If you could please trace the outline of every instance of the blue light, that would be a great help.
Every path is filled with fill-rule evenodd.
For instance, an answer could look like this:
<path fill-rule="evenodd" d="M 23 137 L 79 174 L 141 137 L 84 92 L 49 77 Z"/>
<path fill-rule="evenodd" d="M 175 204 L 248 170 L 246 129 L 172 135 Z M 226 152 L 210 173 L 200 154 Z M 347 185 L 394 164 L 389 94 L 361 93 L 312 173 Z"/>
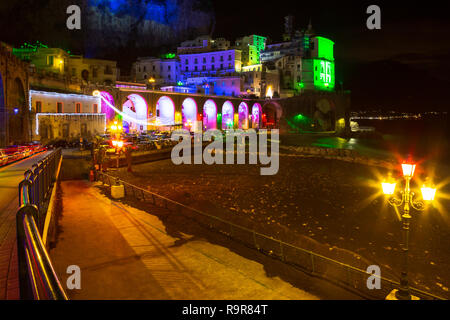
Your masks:
<path fill-rule="evenodd" d="M 14 113 L 16 116 L 19 112 L 19 109 L 17 108 L 14 109 Z"/>

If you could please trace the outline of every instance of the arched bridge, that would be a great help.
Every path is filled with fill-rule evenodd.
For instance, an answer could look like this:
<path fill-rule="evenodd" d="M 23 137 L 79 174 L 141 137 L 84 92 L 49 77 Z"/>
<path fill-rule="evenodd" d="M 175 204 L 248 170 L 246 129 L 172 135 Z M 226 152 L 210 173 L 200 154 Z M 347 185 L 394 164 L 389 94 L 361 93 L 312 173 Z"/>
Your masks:
<path fill-rule="evenodd" d="M 250 99 L 235 97 L 156 91 L 143 89 L 105 86 L 93 86 L 84 89 L 86 94 L 92 94 L 96 92 L 102 96 L 102 113 L 107 113 L 107 120 L 112 120 L 117 113 L 121 115 L 126 126 L 134 130 L 140 131 L 148 129 L 153 125 L 158 126 L 182 126 L 187 129 L 193 129 L 196 122 L 202 124 L 203 129 L 256 128 L 280 128 L 282 131 L 292 129 L 292 122 L 288 120 L 300 114 L 311 119 L 319 119 L 318 124 L 322 126 L 322 131 L 331 131 L 347 127 L 349 103 L 348 95 L 340 93 L 306 93 L 300 96 L 284 99 Z"/>

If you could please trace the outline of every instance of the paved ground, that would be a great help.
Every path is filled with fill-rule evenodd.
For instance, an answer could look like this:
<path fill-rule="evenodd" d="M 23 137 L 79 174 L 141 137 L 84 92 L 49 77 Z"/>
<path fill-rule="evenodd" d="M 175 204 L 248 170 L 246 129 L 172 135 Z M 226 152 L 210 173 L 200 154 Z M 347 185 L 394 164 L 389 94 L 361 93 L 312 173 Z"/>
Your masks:
<path fill-rule="evenodd" d="M 70 265 L 78 265 L 81 269 L 81 290 L 67 290 L 70 299 L 177 299 L 181 300 L 198 299 L 314 299 L 358 299 L 358 297 L 318 279 L 309 277 L 298 271 L 294 274 L 295 280 L 291 282 L 269 273 L 267 264 L 270 259 L 265 257 L 267 263 L 261 263 L 261 255 L 255 251 L 247 248 L 229 249 L 187 234 L 179 233 L 175 236 L 168 230 L 160 219 L 151 214 L 108 199 L 96 188 L 85 182 L 62 182 L 63 202 L 63 214 L 59 222 L 59 237 L 55 248 L 50 251 L 55 268 L 63 284 L 67 281 L 66 269 Z M 250 251 L 243 255 L 236 254 L 240 249 Z M 255 258 L 249 259 L 249 255 Z"/>
<path fill-rule="evenodd" d="M 16 226 L 15 217 L 18 207 L 18 185 L 23 179 L 23 175 L 26 170 L 30 169 L 33 164 L 45 157 L 48 153 L 47 152 L 16 162 L 4 167 L 0 167 L 0 299 L 16 299 L 19 297 L 18 292 L 17 267 L 16 242 Z"/>

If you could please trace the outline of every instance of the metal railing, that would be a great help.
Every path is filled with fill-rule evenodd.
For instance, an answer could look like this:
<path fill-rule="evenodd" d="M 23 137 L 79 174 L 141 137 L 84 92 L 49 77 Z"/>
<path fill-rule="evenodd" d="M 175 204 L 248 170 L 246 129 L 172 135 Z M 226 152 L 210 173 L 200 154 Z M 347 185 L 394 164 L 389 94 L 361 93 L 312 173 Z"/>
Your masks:
<path fill-rule="evenodd" d="M 42 229 L 44 225 L 46 209 L 44 204 L 49 198 L 55 181 L 57 180 L 58 170 L 61 160 L 61 149 L 57 149 L 44 159 L 38 162 L 32 169 L 25 172 L 25 179 L 19 184 L 19 209 L 16 216 L 17 228 L 17 243 L 19 271 L 20 298 L 28 300 L 67 300 L 67 297 L 60 283 L 52 265 L 51 261 L 42 238 Z"/>
<path fill-rule="evenodd" d="M 103 184 L 116 185 L 120 183 L 124 185 L 125 195 L 132 197 L 140 201 L 144 201 L 180 214 L 203 226 L 218 232 L 249 247 L 257 250 L 273 258 L 278 259 L 309 274 L 329 281 L 352 292 L 369 299 L 384 299 L 394 289 L 399 288 L 399 283 L 381 276 L 381 289 L 368 289 L 367 280 L 370 275 L 366 271 L 321 255 L 312 251 L 301 248 L 297 246 L 225 220 L 172 200 L 124 181 L 120 179 L 98 171 L 97 176 Z M 446 299 L 415 288 L 411 288 L 411 293 L 424 300 L 444 300 Z M 195 219 L 202 216 L 201 220 Z"/>

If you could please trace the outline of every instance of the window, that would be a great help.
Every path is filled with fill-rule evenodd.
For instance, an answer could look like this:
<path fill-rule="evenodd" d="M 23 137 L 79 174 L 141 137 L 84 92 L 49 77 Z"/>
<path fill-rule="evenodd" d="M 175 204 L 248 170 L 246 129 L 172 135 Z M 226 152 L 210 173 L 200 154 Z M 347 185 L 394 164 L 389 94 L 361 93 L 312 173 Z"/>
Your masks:
<path fill-rule="evenodd" d="M 232 68 L 232 64 L 230 62 L 228 65 L 229 70 L 230 69 Z"/>
<path fill-rule="evenodd" d="M 152 65 L 152 70 L 155 71 L 156 70 L 155 65 Z"/>
<path fill-rule="evenodd" d="M 203 65 L 203 71 L 206 71 L 206 67 L 207 66 Z"/>
<path fill-rule="evenodd" d="M 105 69 L 104 73 L 108 75 L 112 75 L 113 73 L 112 67 L 108 65 L 104 67 L 106 68 Z"/>
<path fill-rule="evenodd" d="M 220 67 L 220 69 L 223 69 L 223 64 L 221 64 Z"/>
<path fill-rule="evenodd" d="M 223 56 L 220 56 L 220 61 L 224 61 L 224 60 Z"/>
<path fill-rule="evenodd" d="M 229 62 L 230 61 L 232 60 L 232 56 L 230 54 L 228 57 Z"/>
<path fill-rule="evenodd" d="M 212 70 L 215 70 L 215 65 L 210 66 L 212 67 Z"/>
<path fill-rule="evenodd" d="M 37 101 L 36 104 L 36 113 L 41 113 L 42 111 L 42 103 L 41 101 Z"/>
<path fill-rule="evenodd" d="M 53 66 L 54 64 L 54 56 L 48 56 L 48 60 L 47 62 L 49 66 Z"/>
<path fill-rule="evenodd" d="M 211 59 L 211 62 L 214 63 L 215 62 L 215 58 L 214 55 Z"/>
<path fill-rule="evenodd" d="M 206 63 L 206 58 L 204 57 L 203 59 L 203 63 Z"/>
<path fill-rule="evenodd" d="M 76 113 L 81 113 L 81 103 L 76 103 Z"/>
<path fill-rule="evenodd" d="M 171 66 L 169 65 L 168 67 L 168 71 L 171 71 Z"/>
<path fill-rule="evenodd" d="M 63 103 L 61 102 L 57 102 L 57 113 L 63 113 Z"/>
<path fill-rule="evenodd" d="M 198 64 L 198 59 L 196 57 L 194 63 L 197 64 Z"/>
<path fill-rule="evenodd" d="M 76 69 L 74 68 L 72 68 L 72 76 L 75 77 L 76 75 Z"/>
<path fill-rule="evenodd" d="M 188 70 L 188 66 L 186 66 L 185 69 L 186 72 L 190 71 Z"/>
<path fill-rule="evenodd" d="M 185 64 L 189 64 L 189 63 L 188 59 L 185 59 Z"/>
<path fill-rule="evenodd" d="M 195 67 L 195 71 L 198 71 L 198 67 L 196 65 Z"/>
<path fill-rule="evenodd" d="M 144 72 L 146 72 L 146 66 L 144 66 L 143 69 Z"/>
<path fill-rule="evenodd" d="M 93 71 L 93 78 L 97 78 L 98 73 L 97 70 L 98 72 L 97 68 L 94 68 Z"/>
<path fill-rule="evenodd" d="M 94 104 L 93 107 L 93 113 L 98 113 L 98 104 Z"/>

